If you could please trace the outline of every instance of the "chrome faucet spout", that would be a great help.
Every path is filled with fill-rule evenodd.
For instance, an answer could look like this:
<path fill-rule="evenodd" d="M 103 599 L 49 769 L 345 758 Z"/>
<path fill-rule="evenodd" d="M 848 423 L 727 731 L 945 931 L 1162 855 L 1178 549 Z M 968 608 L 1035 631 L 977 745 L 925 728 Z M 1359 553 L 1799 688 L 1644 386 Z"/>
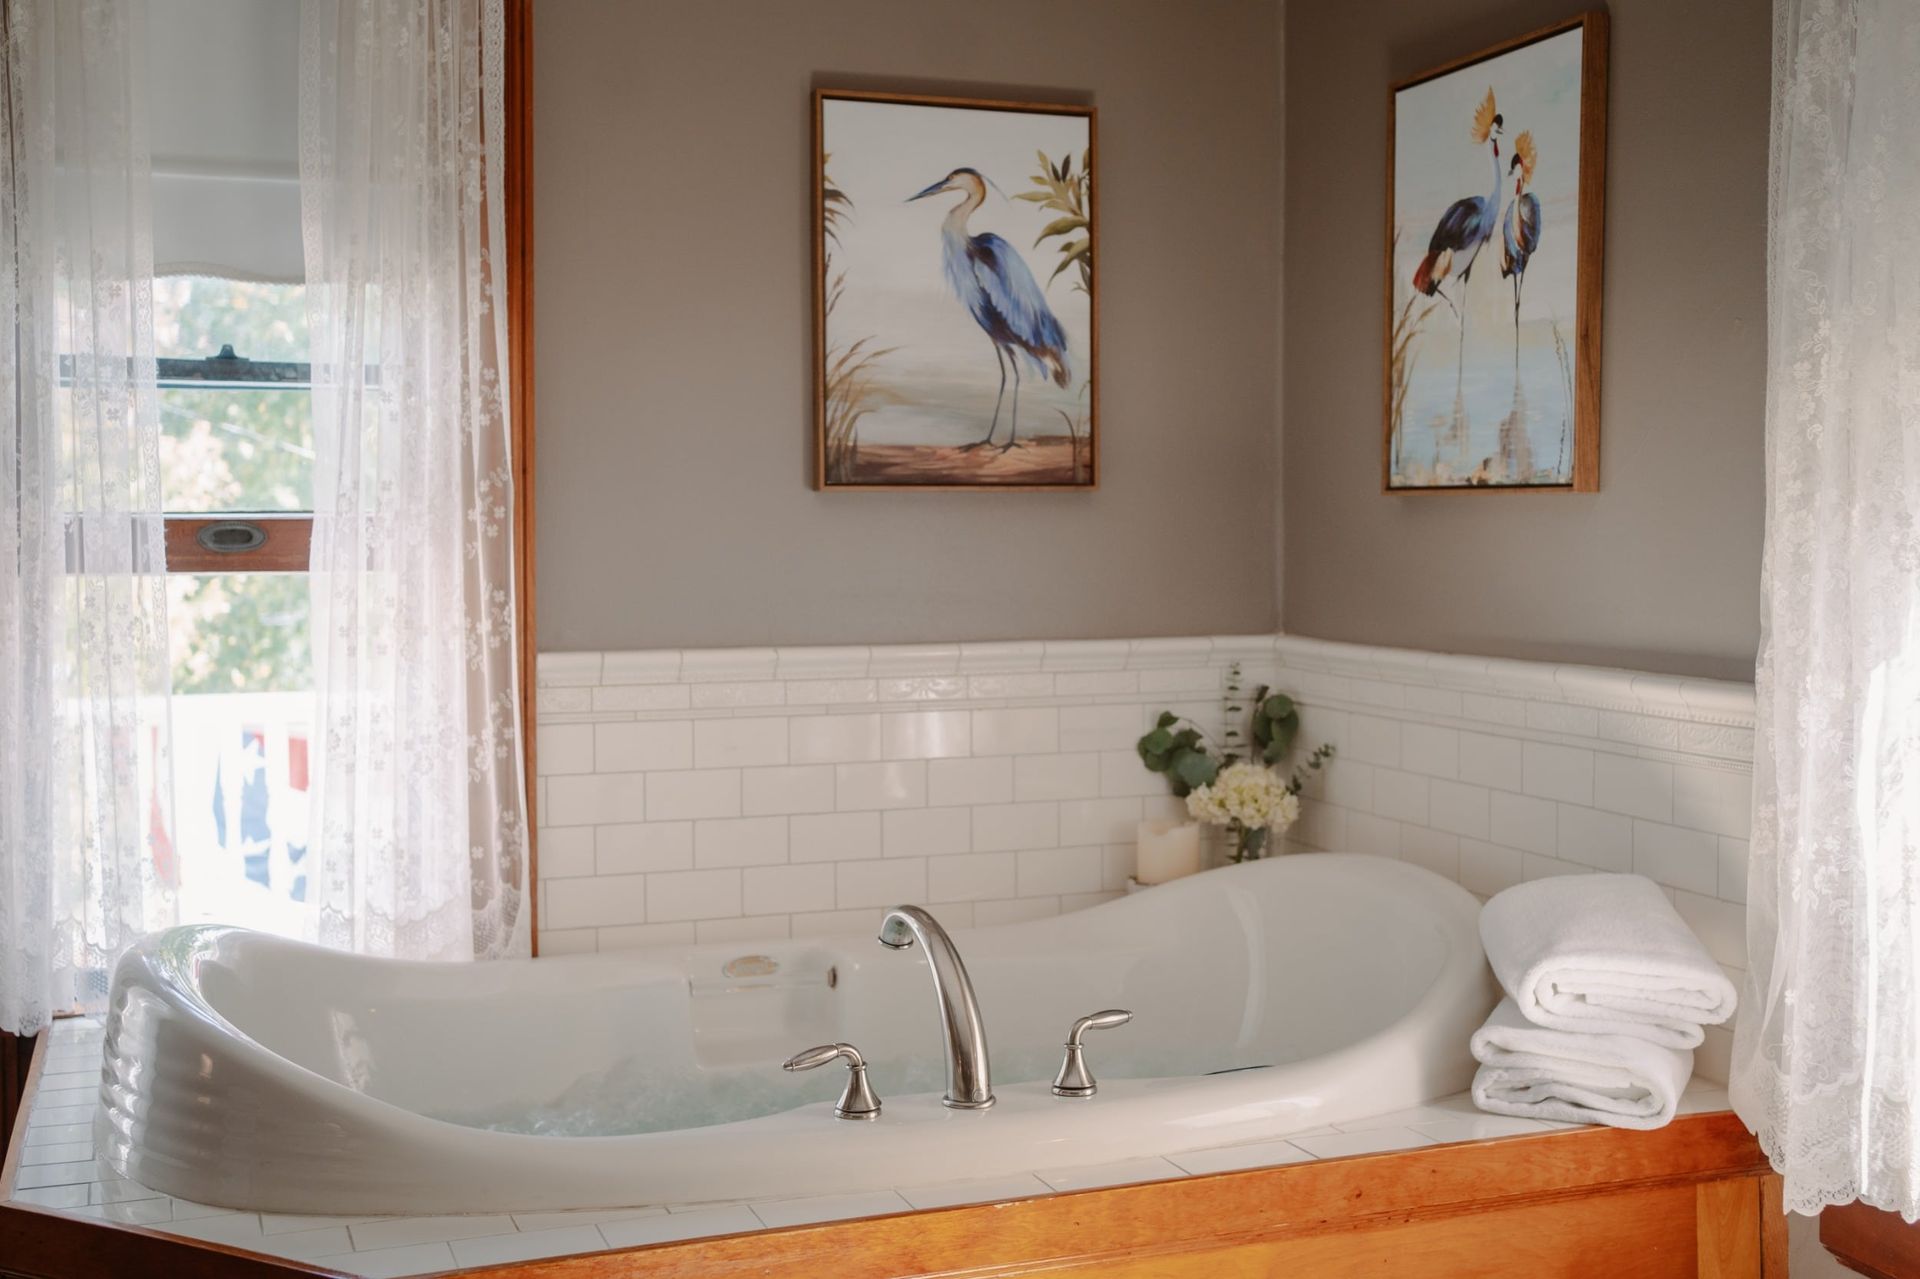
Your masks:
<path fill-rule="evenodd" d="M 984 1027 L 967 970 L 949 935 L 925 909 L 905 904 L 889 910 L 883 919 L 878 940 L 892 949 L 906 949 L 917 942 L 927 955 L 943 1025 L 947 1087 L 943 1102 L 949 1108 L 982 1110 L 994 1104 L 988 1050 Z"/>

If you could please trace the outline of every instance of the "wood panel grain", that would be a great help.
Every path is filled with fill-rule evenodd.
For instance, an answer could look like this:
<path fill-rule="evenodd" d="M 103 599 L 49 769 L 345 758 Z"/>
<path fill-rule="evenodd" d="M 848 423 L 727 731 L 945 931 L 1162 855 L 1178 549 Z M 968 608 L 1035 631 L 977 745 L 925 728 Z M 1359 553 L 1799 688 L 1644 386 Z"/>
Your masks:
<path fill-rule="evenodd" d="M 37 1037 L 17 1035 L 11 1032 L 0 1031 L 0 1149 L 4 1149 L 9 1140 L 16 1121 L 37 1047 Z"/>
<path fill-rule="evenodd" d="M 1819 1237 L 1821 1244 L 1845 1264 L 1861 1273 L 1908 1279 L 1920 1275 L 1920 1225 L 1908 1225 L 1896 1214 L 1859 1202 L 1827 1208 L 1820 1215 Z"/>
<path fill-rule="evenodd" d="M 1150 1253 L 1069 1266 L 1049 1273 L 1061 1276 L 1102 1276 L 1108 1279 L 1272 1279 L 1276 1276 L 1310 1276 L 1314 1279 L 1366 1279 L 1417 1275 L 1422 1279 L 1592 1279 L 1597 1276 L 1643 1279 L 1690 1279 L 1695 1273 L 1694 1196 L 1684 1185 L 1590 1197 L 1362 1231 L 1336 1231 L 1299 1239 L 1172 1255 Z"/>
<path fill-rule="evenodd" d="M 1736 1117 L 1723 1113 L 1684 1117 L 1652 1134 L 1599 1129 L 1556 1132 L 965 1207 L 698 1240 L 499 1268 L 481 1273 L 530 1279 L 605 1279 L 646 1274 L 654 1279 L 807 1279 L 883 1279 L 954 1274 L 1008 1275 L 1110 1265 L 1130 1256 L 1174 1257 L 1190 1252 L 1232 1256 L 1235 1249 L 1286 1239 L 1437 1223 L 1453 1218 L 1630 1191 L 1680 1187 L 1686 1215 L 1685 1274 L 1694 1266 L 1695 1190 L 1698 1183 L 1734 1177 L 1753 1198 L 1755 1178 L 1766 1170 L 1760 1151 Z"/>
<path fill-rule="evenodd" d="M 313 518 L 309 515 L 250 515 L 170 516 L 165 519 L 165 563 L 169 573 L 195 573 L 308 572 Z M 255 549 L 239 552 L 210 551 L 201 546 L 197 537 L 206 526 L 237 521 L 256 525 L 264 531 L 267 540 Z"/>
<path fill-rule="evenodd" d="M 505 85 L 506 147 L 503 170 L 507 251 L 507 317 L 510 399 L 509 407 L 514 495 L 513 525 L 518 695 L 521 720 L 528 849 L 527 905 L 533 954 L 538 954 L 538 841 L 536 729 L 537 667 L 534 435 L 532 20 L 531 0 L 508 0 L 505 10 Z"/>
<path fill-rule="evenodd" d="M 100 1222 L 12 1204 L 0 1205 L 0 1273 L 59 1279 L 287 1279 L 292 1276 L 342 1276 L 342 1272 L 305 1263 L 275 1258 L 224 1245 L 165 1235 L 142 1227 Z"/>
<path fill-rule="evenodd" d="M 1575 389 L 1575 417 L 1572 489 L 1579 493 L 1599 490 L 1600 467 L 1602 320 L 1609 46 L 1609 14 L 1604 8 L 1584 14 L 1578 215 L 1580 227 L 1576 282 L 1578 379 Z"/>
<path fill-rule="evenodd" d="M 1760 1190 L 1758 1178 L 1732 1179 L 1699 1184 L 1696 1188 L 1697 1232 L 1697 1273 L 1701 1279 L 1755 1279 L 1761 1271 Z"/>
<path fill-rule="evenodd" d="M 42 1032 L 28 1041 L 28 1061 L 16 1104 L 16 1117 L 22 1118 L 29 1113 L 33 1096 L 43 1069 L 50 1036 Z M 4 1203 L 11 1196 L 25 1141 L 25 1126 L 24 1122 L 10 1126 L 3 1153 L 0 1157 L 0 1203 Z"/>
<path fill-rule="evenodd" d="M 1787 1279 L 1789 1264 L 1789 1243 L 1788 1226 L 1783 1206 L 1783 1178 L 1777 1174 L 1770 1173 L 1760 1178 L 1762 1253 L 1762 1273 L 1765 1279 Z"/>

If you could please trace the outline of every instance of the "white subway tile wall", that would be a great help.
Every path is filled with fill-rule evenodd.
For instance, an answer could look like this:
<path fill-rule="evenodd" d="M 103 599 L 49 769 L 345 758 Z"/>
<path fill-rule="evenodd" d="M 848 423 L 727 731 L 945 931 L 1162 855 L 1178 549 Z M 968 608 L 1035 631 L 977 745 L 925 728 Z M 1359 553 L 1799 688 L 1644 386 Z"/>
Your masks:
<path fill-rule="evenodd" d="M 1333 741 L 1340 750 L 1324 774 L 1307 787 L 1302 821 L 1290 832 L 1287 848 L 1352 849 L 1398 857 L 1445 874 L 1484 898 L 1524 880 L 1566 873 L 1633 870 L 1655 880 L 1738 986 L 1745 966 L 1744 907 L 1752 738 L 1752 686 L 1577 667 L 1441 655 L 1280 637 L 1268 662 L 1246 661 L 1245 671 L 1293 694 L 1302 703 L 1302 744 Z M 1726 1079 L 1731 1028 L 1709 1028 L 1695 1068 L 1708 1079 Z"/>
<path fill-rule="evenodd" d="M 1232 641 L 1195 640 L 618 654 L 547 654 L 540 659 L 541 951 L 559 953 L 727 938 L 795 936 L 870 926 L 872 909 L 906 900 L 926 902 L 957 925 L 1040 917 L 1117 896 L 1131 871 L 1135 823 L 1180 812 L 1162 781 L 1140 766 L 1133 744 L 1162 707 L 1178 707 L 1216 731 Z M 1271 639 L 1246 641 L 1249 654 L 1271 656 Z"/>
<path fill-rule="evenodd" d="M 1229 667 L 1238 662 L 1247 691 L 1266 682 L 1302 705 L 1301 745 L 1335 744 L 1336 758 L 1309 786 L 1288 849 L 1337 849 L 1397 857 L 1434 870 L 1484 897 L 1528 878 L 1600 870 L 1637 871 L 1657 881 L 1737 982 L 1745 963 L 1743 910 L 1752 740 L 1752 686 L 1269 636 L 1183 639 L 542 655 L 539 668 L 540 919 L 543 954 L 797 936 L 870 928 L 874 908 L 909 900 L 927 904 L 956 927 L 1044 917 L 1118 896 L 1132 870 L 1136 822 L 1183 812 L 1133 750 L 1159 710 L 1172 709 L 1218 733 Z M 1724 1080 L 1731 1034 L 1711 1030 L 1697 1069 Z"/>

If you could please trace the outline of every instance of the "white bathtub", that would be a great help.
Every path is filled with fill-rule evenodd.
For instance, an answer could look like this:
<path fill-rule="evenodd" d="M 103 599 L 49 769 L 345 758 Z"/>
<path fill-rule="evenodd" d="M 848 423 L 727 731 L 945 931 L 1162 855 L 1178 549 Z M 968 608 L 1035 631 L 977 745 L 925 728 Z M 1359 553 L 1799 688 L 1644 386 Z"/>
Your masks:
<path fill-rule="evenodd" d="M 116 973 L 105 1045 L 103 1151 L 121 1174 L 168 1194 L 220 1205 L 295 1213 L 350 1214 L 485 1212 L 602 1207 L 854 1191 L 1056 1168 L 1256 1140 L 1417 1104 L 1465 1088 L 1472 1074 L 1466 1041 L 1496 997 L 1476 936 L 1477 902 L 1461 888 L 1407 864 L 1354 854 L 1291 856 L 1215 871 L 1067 916 L 952 934 L 973 976 L 990 1045 L 997 1106 L 965 1113 L 941 1106 L 942 1042 L 932 983 L 919 949 L 895 953 L 867 936 L 467 965 L 415 964 L 359 958 L 229 928 L 180 928 L 148 939 L 124 957 Z M 779 1063 L 804 1047 L 847 1040 L 867 1055 L 885 1113 L 865 1124 L 832 1117 L 844 1070 L 784 1074 Z M 1056 1099 L 1048 1088 L 1070 1022 L 1110 1006 L 1132 1009 L 1132 1024 L 1088 1036 L 1088 1060 L 1101 1085 L 1093 1099 Z"/>

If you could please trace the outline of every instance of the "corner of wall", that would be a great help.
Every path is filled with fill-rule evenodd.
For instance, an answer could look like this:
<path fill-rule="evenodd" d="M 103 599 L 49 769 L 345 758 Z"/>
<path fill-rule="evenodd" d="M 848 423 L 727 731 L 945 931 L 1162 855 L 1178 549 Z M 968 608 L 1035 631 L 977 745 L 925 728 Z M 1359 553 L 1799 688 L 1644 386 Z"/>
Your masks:
<path fill-rule="evenodd" d="M 1273 518 L 1272 544 L 1274 596 L 1272 627 L 1277 633 L 1285 630 L 1285 416 L 1285 305 L 1286 249 L 1284 231 L 1287 188 L 1286 168 L 1286 0 L 1275 0 L 1276 24 L 1274 91 L 1278 144 L 1274 161 L 1277 167 L 1276 201 L 1274 205 L 1276 258 L 1273 413 L 1272 429 L 1274 464 L 1272 484 Z"/>

